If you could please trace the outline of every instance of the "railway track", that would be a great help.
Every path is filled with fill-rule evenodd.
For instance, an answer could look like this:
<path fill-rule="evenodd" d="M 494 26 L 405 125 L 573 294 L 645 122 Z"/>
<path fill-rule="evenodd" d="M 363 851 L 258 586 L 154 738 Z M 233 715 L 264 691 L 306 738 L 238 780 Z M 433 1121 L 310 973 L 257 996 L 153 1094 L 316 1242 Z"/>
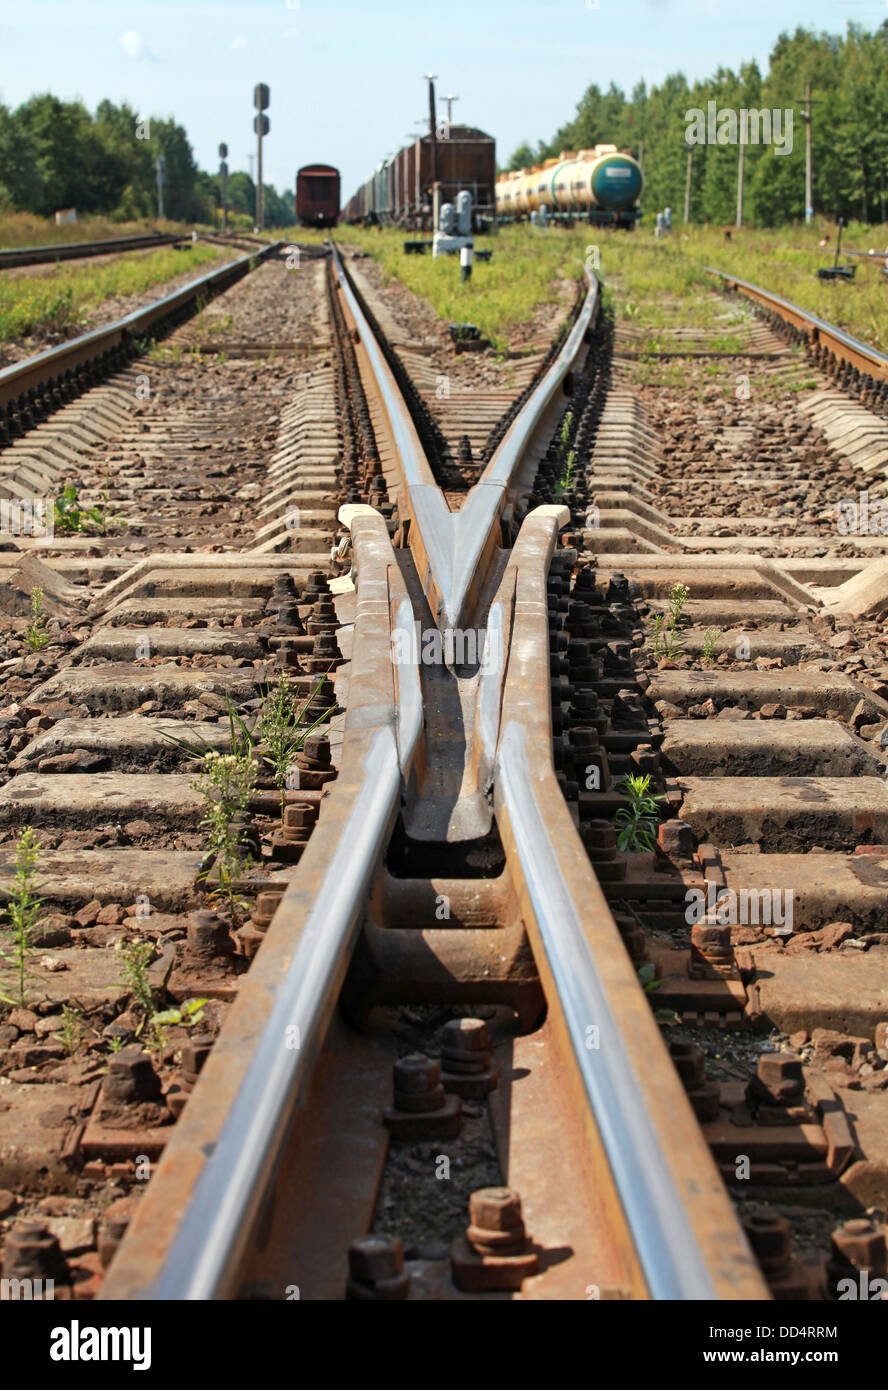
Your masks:
<path fill-rule="evenodd" d="M 34 247 L 0 248 L 0 270 L 70 260 L 77 260 L 106 255 L 120 254 L 131 251 L 148 250 L 169 245 L 182 245 L 191 241 L 191 235 L 186 233 L 152 233 L 143 235 Z M 200 233 L 201 240 L 227 246 L 261 247 L 268 244 L 262 239 L 246 234 L 224 236 L 210 233 Z"/>
<path fill-rule="evenodd" d="M 126 536 L 38 545 L 21 540 L 5 555 L 7 612 L 25 614 L 33 586 L 44 588 L 57 650 L 7 658 L 7 781 L 0 794 L 6 884 L 22 823 L 42 839 L 38 886 L 53 911 L 32 995 L 1 1031 L 10 1110 L 0 1113 L 4 1275 L 55 1275 L 72 1296 L 107 1299 L 310 1298 L 742 1299 L 832 1297 L 845 1268 L 878 1277 L 885 1246 L 874 1219 L 884 1168 L 878 1087 L 859 1088 L 876 1118 L 862 1126 L 841 1086 L 881 1076 L 885 1005 L 874 976 L 888 880 L 888 801 L 881 744 L 888 690 L 834 670 L 822 637 L 879 611 L 882 544 L 867 536 L 831 548 L 825 523 L 785 538 L 762 514 L 708 520 L 716 498 L 799 491 L 807 469 L 811 507 L 826 506 L 827 480 L 859 477 L 851 454 L 810 461 L 824 439 L 810 422 L 767 442 L 765 458 L 738 466 L 751 426 L 718 421 L 720 469 L 700 500 L 694 419 L 650 420 L 592 281 L 557 340 L 508 385 L 442 405 L 424 353 L 402 341 L 355 263 L 332 254 L 300 268 L 301 324 L 279 323 L 215 365 L 187 325 L 175 330 L 147 402 L 133 390 L 142 364 L 124 368 L 40 425 L 26 418 L 20 392 L 12 420 L 31 429 L 0 460 L 21 488 L 57 453 L 62 477 L 74 442 L 90 483 L 112 474 L 114 505 L 140 509 Z M 259 734 L 282 671 L 301 704 L 302 746 L 277 787 L 259 762 L 238 831 L 253 850 L 226 907 L 199 825 L 203 805 L 181 738 L 229 751 L 231 708 Z M 616 845 L 629 775 L 649 775 L 664 816 L 656 848 Z M 153 943 L 146 976 L 156 1002 L 180 1011 L 148 1034 L 119 963 L 136 938 Z M 721 922 L 731 898 L 796 891 L 792 941 L 770 923 Z M 272 259 L 235 292 L 279 306 L 294 284 Z M 821 1217 L 801 1264 L 780 1204 L 787 1192 Z M 74 1000 L 91 1042 L 65 1056 L 62 1004 Z M 797 357 L 773 338 L 761 374 L 797 371 Z M 675 632 L 662 622 L 679 584 L 689 589 Z M 863 1222 L 830 1240 L 822 1210 Z M 724 1042 L 738 1052 L 733 1074 L 711 1066 Z M 564 433 L 587 465 L 565 476 Z M 282 357 L 267 342 L 310 343 L 310 354 Z"/>

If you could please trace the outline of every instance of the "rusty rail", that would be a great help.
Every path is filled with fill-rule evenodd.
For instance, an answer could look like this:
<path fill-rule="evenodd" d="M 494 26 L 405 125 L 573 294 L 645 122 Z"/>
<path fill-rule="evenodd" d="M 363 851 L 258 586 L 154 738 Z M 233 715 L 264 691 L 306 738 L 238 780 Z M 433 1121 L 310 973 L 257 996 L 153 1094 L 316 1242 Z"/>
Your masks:
<path fill-rule="evenodd" d="M 831 355 L 836 361 L 846 363 L 865 377 L 872 378 L 875 382 L 888 383 L 888 355 L 854 337 L 838 327 L 774 293 L 716 268 L 706 266 L 707 273 L 720 277 L 728 291 L 737 291 L 779 316 L 782 320 L 801 332 L 813 348 Z"/>
<path fill-rule="evenodd" d="M 148 234 L 78 243 L 0 249 L 0 270 L 4 269 L 101 255 L 156 248 L 173 244 L 181 244 L 192 240 L 190 233 L 152 233 Z"/>
<path fill-rule="evenodd" d="M 245 275 L 259 262 L 274 254 L 284 243 L 274 242 L 252 254 L 239 257 L 191 281 L 181 288 L 103 327 L 96 329 L 0 370 L 0 442 L 5 432 L 13 436 L 21 431 L 23 425 L 45 417 L 49 410 L 71 398 L 79 389 L 95 384 L 102 375 L 125 364 L 134 354 L 136 341 L 164 323 L 189 310 L 201 296 L 214 294 L 227 288 Z"/>

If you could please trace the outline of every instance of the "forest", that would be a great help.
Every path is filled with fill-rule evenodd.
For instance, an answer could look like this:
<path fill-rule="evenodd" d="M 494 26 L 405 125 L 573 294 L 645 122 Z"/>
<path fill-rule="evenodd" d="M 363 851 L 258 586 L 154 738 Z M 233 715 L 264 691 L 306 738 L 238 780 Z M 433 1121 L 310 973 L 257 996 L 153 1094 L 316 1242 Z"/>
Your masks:
<path fill-rule="evenodd" d="M 164 213 L 174 221 L 213 223 L 221 203 L 218 173 L 208 174 L 198 168 L 185 130 L 172 119 L 147 118 L 124 104 L 102 101 L 93 115 L 78 101 L 63 101 L 49 94 L 35 95 L 12 111 L 0 103 L 0 211 L 26 211 L 50 218 L 57 209 L 75 208 L 80 216 L 104 214 L 121 221 L 132 221 L 157 215 L 155 157 L 164 156 Z M 228 208 L 251 223 L 255 215 L 256 187 L 248 174 L 238 171 L 228 176 Z M 293 224 L 292 199 L 264 183 L 264 218 L 266 226 L 285 226 Z"/>
<path fill-rule="evenodd" d="M 516 170 L 567 150 L 579 151 L 606 142 L 631 151 L 642 163 L 646 182 L 643 199 L 646 211 L 671 206 L 676 221 L 683 215 L 687 173 L 689 112 L 715 102 L 718 111 L 792 111 L 792 152 L 780 152 L 778 144 L 750 143 L 744 147 L 744 222 L 772 227 L 805 217 L 805 92 L 810 85 L 814 211 L 820 215 L 854 217 L 870 223 L 885 222 L 888 183 L 888 19 L 874 33 L 850 23 L 844 37 L 802 29 L 780 35 L 770 55 L 767 74 L 763 75 L 753 60 L 734 69 L 722 66 L 711 78 L 691 85 L 680 72 L 649 88 L 640 81 L 628 98 L 617 86 L 590 85 L 577 106 L 576 113 L 550 140 L 521 144 L 505 167 Z M 739 146 L 735 143 L 693 144 L 690 220 L 696 223 L 732 223 L 736 212 Z"/>

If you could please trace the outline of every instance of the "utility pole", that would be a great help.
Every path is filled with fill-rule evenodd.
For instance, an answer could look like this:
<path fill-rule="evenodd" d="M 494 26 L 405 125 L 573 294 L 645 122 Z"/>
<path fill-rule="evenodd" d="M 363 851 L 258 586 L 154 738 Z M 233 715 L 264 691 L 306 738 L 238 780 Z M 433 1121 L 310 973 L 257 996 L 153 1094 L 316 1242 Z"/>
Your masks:
<path fill-rule="evenodd" d="M 690 209 L 692 174 L 693 147 L 691 144 L 688 148 L 688 153 L 686 183 L 684 211 L 684 223 L 688 224 L 690 220 Z"/>
<path fill-rule="evenodd" d="M 162 155 L 157 155 L 155 161 L 157 192 L 158 221 L 162 221 L 164 217 L 164 212 L 163 189 L 165 165 L 165 157 Z"/>
<path fill-rule="evenodd" d="M 437 232 L 440 196 L 440 190 L 438 178 L 438 157 L 436 131 L 435 89 L 434 84 L 437 75 L 431 73 L 426 75 L 428 83 L 429 100 L 430 167 L 432 186 L 432 229 L 433 233 Z"/>
<path fill-rule="evenodd" d="M 250 168 L 250 177 L 252 183 L 254 180 L 254 165 L 256 157 L 255 152 L 251 152 L 247 156 Z"/>
<path fill-rule="evenodd" d="M 262 140 L 264 135 L 268 134 L 270 127 L 269 119 L 264 113 L 270 103 L 270 89 L 265 83 L 259 83 L 254 90 L 254 105 L 258 114 L 254 117 L 254 129 L 257 135 L 257 154 L 258 176 L 256 188 L 256 225 L 259 232 L 263 231 L 264 223 L 263 163 L 262 158 Z"/>
<path fill-rule="evenodd" d="M 741 229 L 743 220 L 743 193 L 745 140 L 744 135 L 744 124 L 741 118 L 739 142 L 738 175 L 737 196 L 736 227 Z"/>
<path fill-rule="evenodd" d="M 805 221 L 808 225 L 812 222 L 814 210 L 813 204 L 812 151 L 812 106 L 817 102 L 811 98 L 811 84 L 807 83 L 805 89 L 803 120 L 805 121 L 806 135 L 806 180 L 805 203 Z"/>
<path fill-rule="evenodd" d="M 222 211 L 222 231 L 227 231 L 228 222 L 227 217 L 227 181 L 228 169 L 227 160 L 228 148 L 226 143 L 220 143 L 218 149 L 220 160 L 220 184 Z"/>

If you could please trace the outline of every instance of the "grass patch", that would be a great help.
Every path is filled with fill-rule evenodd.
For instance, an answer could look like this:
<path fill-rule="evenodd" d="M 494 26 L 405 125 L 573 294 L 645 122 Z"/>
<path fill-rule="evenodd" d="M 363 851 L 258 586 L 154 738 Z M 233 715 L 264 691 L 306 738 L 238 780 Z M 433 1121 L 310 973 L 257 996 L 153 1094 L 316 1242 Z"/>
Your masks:
<path fill-rule="evenodd" d="M 448 321 L 475 323 L 496 351 L 508 350 L 510 339 L 526 328 L 540 306 L 566 304 L 562 281 L 575 281 L 581 276 L 585 249 L 590 239 L 587 228 L 581 235 L 576 228 L 563 233 L 559 230 L 540 232 L 530 227 L 503 227 L 497 235 L 475 237 L 475 248 L 493 250 L 491 262 L 475 261 L 471 280 L 461 284 L 458 257 L 404 254 L 403 243 L 409 236 L 401 229 L 343 227 L 337 231 L 337 241 L 361 247 L 376 259 L 386 279 L 396 278 L 429 303 L 438 316 Z"/>
<path fill-rule="evenodd" d="M 181 232 L 190 237 L 191 226 L 171 221 L 156 222 L 147 220 L 122 222 L 105 217 L 92 217 L 79 220 L 72 224 L 57 225 L 54 219 L 44 218 L 32 213 L 22 211 L 14 212 L 0 213 L 0 248 L 14 248 L 67 244 L 132 236 L 145 236 L 158 232 L 164 234 Z"/>
<path fill-rule="evenodd" d="M 40 334 L 65 334 L 83 326 L 90 308 L 108 299 L 141 292 L 219 259 L 219 248 L 190 243 L 180 251 L 169 247 L 147 253 L 139 252 L 126 253 L 109 262 L 71 267 L 59 264 L 48 274 L 5 276 L 0 280 L 0 342 Z"/>

